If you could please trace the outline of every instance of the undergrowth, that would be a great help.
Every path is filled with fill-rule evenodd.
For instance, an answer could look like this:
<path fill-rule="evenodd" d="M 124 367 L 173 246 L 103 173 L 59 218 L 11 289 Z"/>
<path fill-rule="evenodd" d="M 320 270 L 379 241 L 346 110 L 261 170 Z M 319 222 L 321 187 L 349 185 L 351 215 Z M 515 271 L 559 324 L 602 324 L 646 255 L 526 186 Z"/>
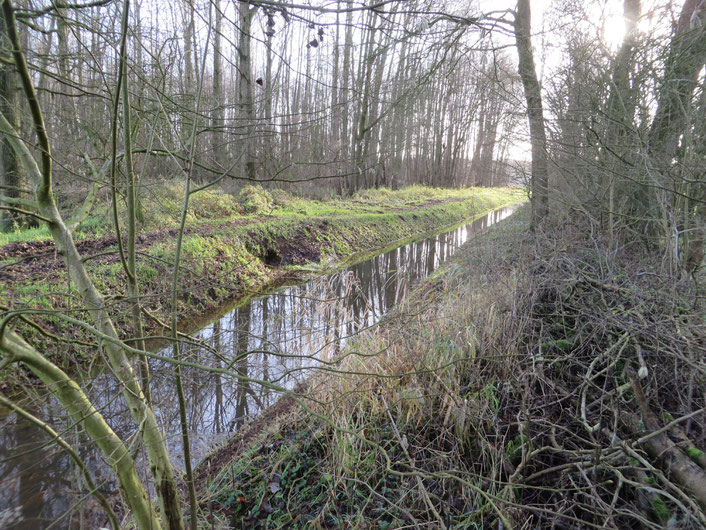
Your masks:
<path fill-rule="evenodd" d="M 309 404 L 323 419 L 315 419 L 300 408 L 224 468 L 201 497 L 213 520 L 234 528 L 332 527 L 337 528 L 704 528 L 705 523 L 706 432 L 704 428 L 704 313 L 697 308 L 693 282 L 663 275 L 659 257 L 626 243 L 616 251 L 603 250 L 605 242 L 594 239 L 578 214 L 528 237 L 526 211 L 491 229 L 487 235 L 472 242 L 378 328 L 358 337 L 335 374 L 312 378 L 308 392 Z"/>

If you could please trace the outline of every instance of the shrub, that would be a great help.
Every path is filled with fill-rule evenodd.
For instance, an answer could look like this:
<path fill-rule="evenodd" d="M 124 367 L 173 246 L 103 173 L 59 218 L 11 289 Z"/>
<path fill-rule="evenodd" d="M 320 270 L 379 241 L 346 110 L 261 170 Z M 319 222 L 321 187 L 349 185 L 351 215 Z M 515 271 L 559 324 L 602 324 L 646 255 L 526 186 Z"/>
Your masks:
<path fill-rule="evenodd" d="M 249 214 L 269 212 L 273 209 L 273 199 L 269 192 L 260 186 L 246 185 L 240 192 L 238 196 L 238 200 L 244 212 Z"/>

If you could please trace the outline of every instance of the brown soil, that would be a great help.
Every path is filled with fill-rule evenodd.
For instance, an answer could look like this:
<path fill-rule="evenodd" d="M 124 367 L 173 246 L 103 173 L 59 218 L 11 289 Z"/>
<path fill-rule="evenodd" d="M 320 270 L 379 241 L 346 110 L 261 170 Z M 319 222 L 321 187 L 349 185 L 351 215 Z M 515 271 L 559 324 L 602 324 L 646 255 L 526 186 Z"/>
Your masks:
<path fill-rule="evenodd" d="M 8 284 L 31 281 L 46 277 L 59 270 L 65 270 L 65 264 L 58 254 L 53 240 L 40 241 L 11 243 L 0 247 L 0 281 Z M 114 235 L 76 241 L 76 245 L 80 254 L 84 257 L 84 261 L 89 261 L 93 264 L 111 264 L 119 261 L 117 239 Z M 151 245 L 170 239 L 174 241 L 178 233 L 178 228 L 169 228 L 141 233 L 137 235 L 138 252 L 146 252 Z M 217 226 L 204 226 L 184 229 L 185 236 L 196 233 L 206 237 L 217 231 L 222 231 L 224 227 L 254 224 L 262 219 L 236 219 Z"/>

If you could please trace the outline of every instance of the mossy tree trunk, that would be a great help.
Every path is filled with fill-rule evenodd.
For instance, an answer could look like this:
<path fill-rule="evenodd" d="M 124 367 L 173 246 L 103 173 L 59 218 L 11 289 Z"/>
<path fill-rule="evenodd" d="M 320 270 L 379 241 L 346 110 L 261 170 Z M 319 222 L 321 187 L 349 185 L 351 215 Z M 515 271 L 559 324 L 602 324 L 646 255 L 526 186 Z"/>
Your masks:
<path fill-rule="evenodd" d="M 12 149 L 9 140 L 2 138 L 0 142 L 0 185 L 2 185 L 0 193 L 6 200 L 1 201 L 11 208 L 16 199 L 22 199 L 22 190 L 27 189 L 26 175 L 16 155 Z M 20 104 L 19 100 L 16 73 L 11 65 L 0 63 L 0 111 L 7 119 L 15 130 L 20 131 Z M 13 210 L 6 210 L 0 213 L 0 226 L 4 232 L 10 230 L 15 226 L 24 224 L 28 221 L 27 217 Z M 0 21 L 1 28 L 0 49 L 8 51 L 10 47 L 4 22 Z"/>
<path fill-rule="evenodd" d="M 164 520 L 170 529 L 183 529 L 183 523 L 174 473 L 169 458 L 159 424 L 145 397 L 133 367 L 132 359 L 122 347 L 115 327 L 110 317 L 103 295 L 98 291 L 86 270 L 71 233 L 58 210 L 52 188 L 52 155 L 43 115 L 18 36 L 13 7 L 10 0 L 2 0 L 2 12 L 13 51 L 12 55 L 30 111 L 40 159 L 39 164 L 27 145 L 4 116 L 0 116 L 0 131 L 11 144 L 16 155 L 20 160 L 33 184 L 38 212 L 45 221 L 56 246 L 58 255 L 63 259 L 70 277 L 98 331 L 114 340 L 104 341 L 103 346 L 111 369 L 122 385 L 124 398 L 138 427 L 150 465 L 151 472 Z M 15 340 L 3 342 L 3 349 L 10 355 L 30 355 L 22 344 Z M 98 421 L 100 414 L 92 414 L 76 416 L 88 430 L 87 422 Z M 97 444 L 103 449 L 101 435 L 108 435 L 107 431 L 98 429 L 90 433 Z M 44 367 L 37 361 L 35 365 L 37 375 L 43 376 Z M 153 518 L 145 528 L 158 528 L 157 522 Z M 71 406 L 71 399 L 58 396 L 66 406 Z M 53 392 L 59 392 L 61 387 L 54 385 L 48 385 Z M 66 382 L 69 387 L 78 386 L 73 382 Z"/>

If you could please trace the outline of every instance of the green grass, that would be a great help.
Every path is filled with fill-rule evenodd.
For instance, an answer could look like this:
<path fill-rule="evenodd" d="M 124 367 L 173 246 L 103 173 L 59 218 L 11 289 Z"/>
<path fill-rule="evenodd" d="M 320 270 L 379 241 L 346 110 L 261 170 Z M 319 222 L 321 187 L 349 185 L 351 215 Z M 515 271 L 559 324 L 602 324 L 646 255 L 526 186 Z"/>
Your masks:
<path fill-rule="evenodd" d="M 187 320 L 215 309 L 221 304 L 246 297 L 294 278 L 304 279 L 365 255 L 459 222 L 487 211 L 523 199 L 522 192 L 512 189 L 440 190 L 417 187 L 408 190 L 380 190 L 368 191 L 348 199 L 314 200 L 295 198 L 281 191 L 265 192 L 257 187 L 238 199 L 214 190 L 197 196 L 183 244 L 178 301 L 180 318 Z M 149 227 L 174 230 L 178 223 L 180 208 L 178 190 L 170 189 L 161 194 L 159 203 L 145 204 L 144 233 L 148 240 L 139 247 L 138 270 L 140 289 L 146 309 L 163 319 L 168 316 L 175 241 L 174 232 L 150 232 Z M 79 311 L 83 306 L 78 293 L 70 287 L 64 271 L 60 268 L 36 272 L 35 264 L 26 274 L 21 267 L 10 268 L 18 275 L 0 286 L 0 301 L 8 306 Z M 107 295 L 116 325 L 125 333 L 130 334 L 131 323 L 125 301 L 125 275 L 117 256 L 117 246 L 100 249 L 97 258 L 86 262 L 88 271 L 99 290 Z M 99 206 L 87 224 L 78 231 L 78 240 L 109 233 L 110 216 L 103 215 Z M 46 232 L 29 230 L 13 235 L 18 240 L 41 239 Z M 261 196 L 255 202 L 268 211 L 245 213 L 242 206 Z M 48 349 L 59 357 L 71 355 L 66 344 Z M 66 331 L 59 322 L 54 330 L 60 334 Z M 4 263 L 11 265 L 12 257 Z"/>
<path fill-rule="evenodd" d="M 524 198 L 524 191 L 508 188 L 474 188 L 454 189 L 434 188 L 416 185 L 399 190 L 392 190 L 385 188 L 361 191 L 352 197 L 319 200 L 295 197 L 285 191 L 277 189 L 266 190 L 259 186 L 245 186 L 237 197 L 216 189 L 208 189 L 191 196 L 187 222 L 189 226 L 216 226 L 232 219 L 248 220 L 265 216 L 304 218 L 313 217 L 375 214 L 392 210 L 407 210 L 422 206 L 433 201 L 463 201 L 475 198 L 507 199 L 516 202 Z M 138 225 L 142 232 L 160 229 L 178 227 L 183 201 L 183 191 L 180 183 L 152 184 L 143 191 L 141 213 Z M 76 231 L 75 236 L 77 240 L 113 234 L 113 220 L 109 205 L 100 203 L 94 207 L 91 217 L 85 220 Z M 45 240 L 50 237 L 49 231 L 43 227 L 0 233 L 0 246 L 10 243 Z M 119 216 L 124 224 L 124 209 L 122 201 L 119 206 Z M 63 213 L 67 220 L 72 212 L 68 211 Z"/>
<path fill-rule="evenodd" d="M 11 243 L 43 240 L 50 237 L 49 232 L 45 225 L 40 227 L 20 229 L 8 232 L 0 232 L 0 246 Z"/>
<path fill-rule="evenodd" d="M 274 273 L 262 264 L 265 257 L 277 264 L 287 265 L 288 253 L 302 244 L 313 246 L 305 256 L 311 263 L 298 261 L 291 263 L 309 271 L 322 269 L 324 265 L 364 252 L 382 248 L 461 221 L 475 215 L 523 199 L 521 190 L 505 188 L 471 188 L 460 190 L 433 189 L 418 186 L 396 191 L 384 189 L 366 191 L 347 199 L 313 200 L 293 197 L 280 190 L 267 191 L 250 185 L 237 198 L 213 189 L 194 195 L 183 246 L 185 292 L 193 288 L 208 290 L 198 282 L 216 283 L 218 296 L 196 296 L 211 305 L 247 286 L 249 290 L 271 280 Z M 175 237 L 163 235 L 142 246 L 139 261 L 144 272 L 140 276 L 142 290 L 162 298 L 162 305 L 173 258 Z M 178 226 L 182 197 L 175 185 L 165 185 L 150 191 L 151 202 L 145 201 L 142 233 L 149 234 L 150 229 L 174 229 Z M 42 288 L 38 289 L 31 276 L 24 281 L 20 279 L 0 290 L 0 297 L 5 298 L 12 294 L 15 302 L 27 303 L 44 294 L 51 297 L 58 288 L 66 290 L 65 279 L 49 276 L 42 279 Z M 99 261 L 88 261 L 88 269 L 95 276 L 99 288 L 112 294 L 124 294 L 124 280 L 119 263 L 103 264 Z M 111 216 L 104 214 L 105 205 L 96 208 L 94 214 L 77 232 L 77 239 L 85 239 L 111 233 Z M 47 238 L 47 229 L 37 228 L 4 235 L 6 241 L 29 241 Z M 117 248 L 105 249 L 115 254 Z"/>

